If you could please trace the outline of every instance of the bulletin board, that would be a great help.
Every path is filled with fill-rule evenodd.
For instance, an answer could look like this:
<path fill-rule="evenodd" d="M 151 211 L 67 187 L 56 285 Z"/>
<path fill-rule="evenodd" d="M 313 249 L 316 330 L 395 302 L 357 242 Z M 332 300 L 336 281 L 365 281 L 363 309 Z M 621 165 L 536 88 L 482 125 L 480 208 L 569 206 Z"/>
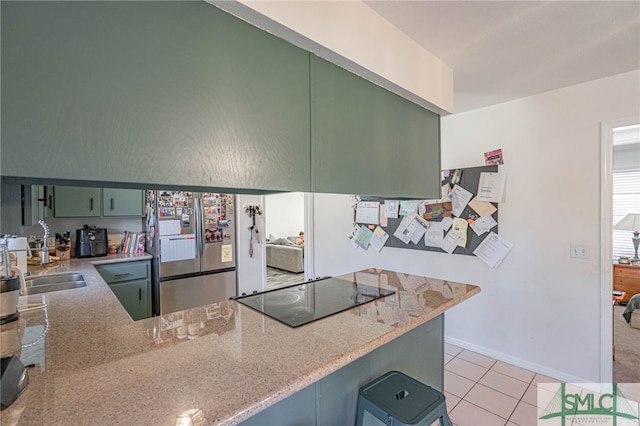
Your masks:
<path fill-rule="evenodd" d="M 498 173 L 498 165 L 491 166 L 484 166 L 449 170 L 447 175 L 442 182 L 442 185 L 450 184 L 454 174 L 454 170 L 461 170 L 462 172 L 458 185 L 470 192 L 476 197 L 481 173 L 486 172 Z M 423 239 L 417 244 L 406 244 L 402 241 L 393 235 L 402 220 L 402 215 L 398 218 L 388 218 L 386 227 L 380 226 L 389 236 L 384 246 L 389 247 L 439 252 L 446 253 L 443 249 L 435 247 L 425 246 Z M 469 226 L 467 229 L 467 242 L 466 247 L 457 247 L 452 254 L 470 255 L 474 255 L 473 252 L 478 246 L 489 234 L 488 232 L 478 236 Z M 467 205 L 459 217 L 467 219 L 477 216 L 477 214 L 472 208 Z M 360 196 L 361 201 L 378 201 L 384 204 L 384 200 L 379 197 L 374 197 Z M 498 203 L 491 203 L 497 210 L 491 215 L 496 222 L 498 222 Z M 498 224 L 491 229 L 494 233 L 498 234 Z M 441 221 L 441 218 L 435 218 L 428 221 Z"/>

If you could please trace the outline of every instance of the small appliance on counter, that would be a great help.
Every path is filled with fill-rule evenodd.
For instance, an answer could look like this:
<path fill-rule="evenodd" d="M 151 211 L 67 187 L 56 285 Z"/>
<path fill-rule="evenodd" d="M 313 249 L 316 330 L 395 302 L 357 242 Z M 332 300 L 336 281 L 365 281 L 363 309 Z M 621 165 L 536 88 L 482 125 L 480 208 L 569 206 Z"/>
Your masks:
<path fill-rule="evenodd" d="M 17 308 L 21 286 L 21 282 L 18 275 L 13 275 L 12 270 L 18 271 L 17 267 L 12 266 L 9 254 L 8 244 L 6 240 L 0 241 L 0 325 L 12 322 L 19 318 L 19 313 Z"/>
<path fill-rule="evenodd" d="M 83 228 L 76 231 L 76 257 L 79 258 L 93 257 L 106 256 L 108 253 L 108 241 L 107 230 L 103 228 L 88 227 L 86 224 Z"/>
<path fill-rule="evenodd" d="M 3 410 L 11 405 L 18 397 L 28 384 L 29 380 L 26 368 L 17 356 L 13 355 L 8 356 L 3 356 L 0 360 L 0 409 Z"/>

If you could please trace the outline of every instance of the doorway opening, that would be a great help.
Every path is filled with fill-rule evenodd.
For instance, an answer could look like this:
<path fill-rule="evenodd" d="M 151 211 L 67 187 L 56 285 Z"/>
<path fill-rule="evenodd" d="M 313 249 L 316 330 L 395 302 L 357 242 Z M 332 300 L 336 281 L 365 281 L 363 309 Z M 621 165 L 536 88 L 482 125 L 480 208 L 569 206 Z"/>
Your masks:
<path fill-rule="evenodd" d="M 614 226 L 629 213 L 640 213 L 640 125 L 636 118 L 602 124 L 602 173 L 601 177 L 602 203 L 602 231 L 601 262 L 602 302 L 601 307 L 602 331 L 601 376 L 603 382 L 640 382 L 640 329 L 631 328 L 622 315 L 626 310 L 626 302 L 633 296 L 640 293 L 640 287 L 628 286 L 627 280 L 619 278 L 620 269 L 627 266 L 619 263 L 620 257 L 633 256 L 632 235 L 630 231 L 614 230 Z M 623 291 L 626 297 L 614 299 L 612 309 L 611 291 Z"/>
<path fill-rule="evenodd" d="M 301 192 L 291 192 L 287 193 L 265 195 L 265 233 L 267 237 L 266 244 L 266 290 L 304 282 L 306 273 L 305 259 L 308 255 L 307 250 L 309 243 L 306 215 L 306 194 Z"/>

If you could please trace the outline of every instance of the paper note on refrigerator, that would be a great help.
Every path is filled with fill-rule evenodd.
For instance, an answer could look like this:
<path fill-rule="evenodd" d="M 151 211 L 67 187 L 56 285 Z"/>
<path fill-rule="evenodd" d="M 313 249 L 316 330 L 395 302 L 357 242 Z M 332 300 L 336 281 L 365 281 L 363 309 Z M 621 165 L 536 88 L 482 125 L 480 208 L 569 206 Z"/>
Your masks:
<path fill-rule="evenodd" d="M 158 225 L 159 235 L 173 235 L 180 234 L 180 220 L 170 219 L 172 220 L 159 220 Z"/>
<path fill-rule="evenodd" d="M 162 263 L 166 262 L 192 259 L 196 258 L 196 241 L 195 234 L 186 234 L 184 235 L 160 236 L 160 260 Z"/>
<path fill-rule="evenodd" d="M 233 260 L 233 245 L 231 244 L 221 245 L 221 262 L 225 263 L 226 262 L 232 262 Z"/>

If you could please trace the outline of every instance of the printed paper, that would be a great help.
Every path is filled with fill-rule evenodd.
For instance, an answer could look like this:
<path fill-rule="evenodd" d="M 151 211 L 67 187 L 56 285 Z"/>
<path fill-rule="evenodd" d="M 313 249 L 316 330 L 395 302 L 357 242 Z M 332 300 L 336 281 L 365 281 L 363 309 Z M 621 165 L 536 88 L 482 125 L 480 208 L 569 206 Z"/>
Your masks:
<path fill-rule="evenodd" d="M 498 203 L 503 201 L 506 179 L 506 173 L 495 173 L 481 172 L 478 187 L 478 193 L 477 197 L 479 201 L 494 202 Z"/>
<path fill-rule="evenodd" d="M 418 206 L 419 200 L 401 200 L 400 203 L 400 210 L 399 214 L 403 216 L 410 216 L 415 213 L 417 212 L 417 208 Z"/>
<path fill-rule="evenodd" d="M 452 254 L 458 245 L 461 238 L 461 236 L 450 230 L 446 235 L 441 246 L 442 249 L 448 253 Z"/>
<path fill-rule="evenodd" d="M 226 245 L 222 245 L 221 248 L 221 262 L 225 263 L 228 262 L 232 262 L 233 260 L 233 246 L 230 244 Z"/>
<path fill-rule="evenodd" d="M 179 220 L 160 220 L 158 223 L 158 230 L 160 236 L 167 235 L 173 235 L 180 234 L 180 229 L 181 229 Z"/>
<path fill-rule="evenodd" d="M 160 236 L 160 261 L 163 263 L 173 261 L 178 261 L 182 260 L 195 259 L 196 255 L 196 243 L 195 234 L 187 234 L 183 235 L 165 236 Z"/>
<path fill-rule="evenodd" d="M 424 237 L 425 246 L 441 248 L 444 237 L 444 233 L 443 229 L 442 222 L 429 222 L 429 226 L 426 230 Z"/>
<path fill-rule="evenodd" d="M 473 231 L 479 236 L 485 233 L 490 231 L 493 227 L 497 225 L 497 222 L 489 215 L 484 215 L 476 220 L 470 225 Z"/>
<path fill-rule="evenodd" d="M 473 196 L 473 194 L 465 189 L 458 185 L 454 185 L 452 192 L 452 213 L 456 216 L 461 216 L 463 211 Z"/>
<path fill-rule="evenodd" d="M 356 244 L 360 247 L 366 250 L 368 249 L 371 239 L 373 235 L 373 231 L 369 230 L 366 226 L 361 226 L 355 239 Z"/>
<path fill-rule="evenodd" d="M 423 212 L 422 217 L 426 219 L 430 219 L 446 217 L 450 216 L 452 212 L 452 202 L 435 202 L 433 203 L 426 203 L 422 204 L 422 208 Z"/>
<path fill-rule="evenodd" d="M 467 220 L 460 218 L 454 218 L 452 227 L 450 233 L 452 232 L 460 235 L 460 239 L 457 244 L 460 247 L 466 247 L 467 239 L 467 234 L 468 224 Z"/>
<path fill-rule="evenodd" d="M 393 235 L 404 243 L 409 245 L 410 240 L 410 236 L 407 228 L 411 220 L 410 216 L 404 216 L 396 230 Z"/>
<path fill-rule="evenodd" d="M 388 240 L 389 236 L 379 225 L 374 231 L 372 237 L 370 241 L 370 245 L 378 252 L 380 252 L 387 240 Z"/>
<path fill-rule="evenodd" d="M 356 238 L 360 230 L 360 226 L 359 225 L 355 225 L 352 229 L 348 237 L 350 240 L 353 247 L 357 249 L 359 246 L 356 242 Z"/>
<path fill-rule="evenodd" d="M 449 217 L 444 217 L 440 223 L 442 224 L 443 228 L 444 231 L 448 231 L 452 225 L 453 223 L 453 218 Z"/>
<path fill-rule="evenodd" d="M 473 253 L 490 267 L 497 268 L 501 263 L 513 247 L 513 244 L 504 239 L 492 231 L 480 244 L 474 251 Z"/>
<path fill-rule="evenodd" d="M 357 203 L 356 208 L 356 217 L 355 222 L 359 223 L 368 224 L 372 224 L 379 225 L 379 207 L 381 203 L 377 202 L 366 201 Z"/>
<path fill-rule="evenodd" d="M 385 213 L 387 218 L 394 218 L 392 219 L 398 218 L 399 201 L 397 200 L 385 200 L 384 204 L 385 208 Z"/>
<path fill-rule="evenodd" d="M 484 155 L 485 161 L 485 165 L 500 165 L 504 164 L 503 161 L 502 149 L 493 150 L 493 151 L 485 152 Z"/>

